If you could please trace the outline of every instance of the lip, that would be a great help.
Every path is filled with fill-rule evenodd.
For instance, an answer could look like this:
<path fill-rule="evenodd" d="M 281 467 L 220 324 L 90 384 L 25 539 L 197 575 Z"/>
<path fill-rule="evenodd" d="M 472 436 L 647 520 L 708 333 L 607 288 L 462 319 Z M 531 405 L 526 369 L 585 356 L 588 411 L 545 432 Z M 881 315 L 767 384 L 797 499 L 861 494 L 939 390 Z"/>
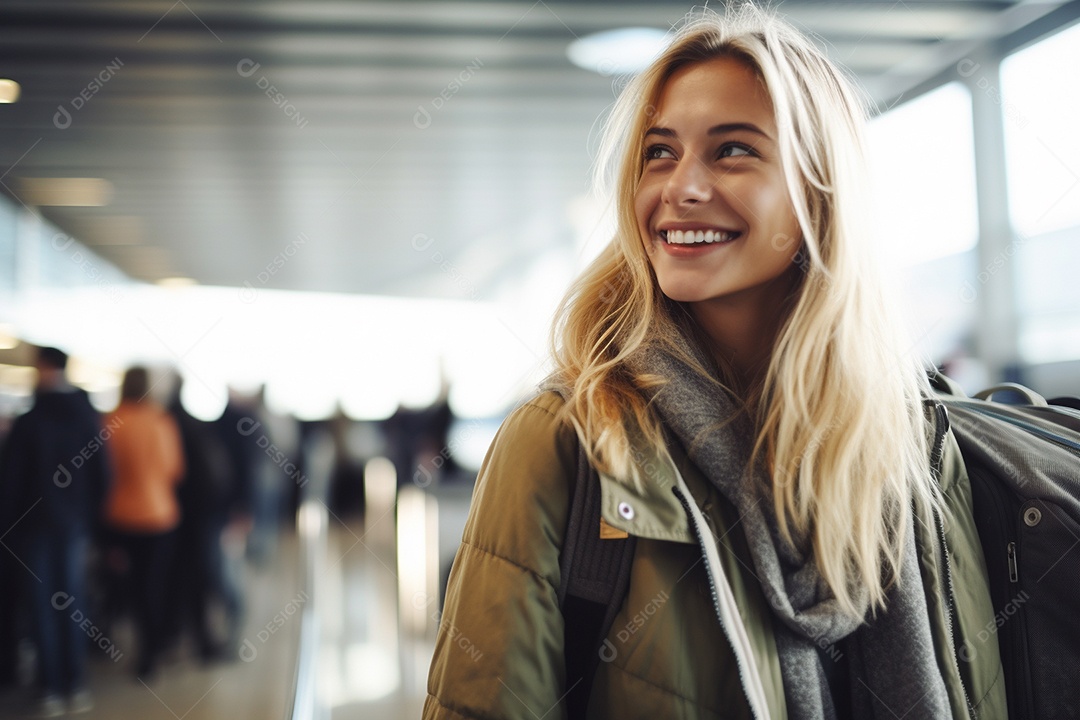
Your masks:
<path fill-rule="evenodd" d="M 690 231 L 705 231 L 710 230 L 719 232 L 740 233 L 741 231 L 733 228 L 712 224 L 698 222 L 678 221 L 659 223 L 656 227 L 657 232 L 673 230 Z"/>

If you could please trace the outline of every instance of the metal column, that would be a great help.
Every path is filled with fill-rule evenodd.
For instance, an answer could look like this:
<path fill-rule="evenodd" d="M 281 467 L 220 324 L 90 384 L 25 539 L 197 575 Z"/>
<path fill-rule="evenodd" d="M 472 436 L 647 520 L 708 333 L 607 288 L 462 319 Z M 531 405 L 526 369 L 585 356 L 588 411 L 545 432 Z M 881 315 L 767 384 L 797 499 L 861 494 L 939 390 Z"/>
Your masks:
<path fill-rule="evenodd" d="M 1007 369 L 1016 367 L 1020 362 L 1018 300 L 1014 256 L 1018 248 L 1010 220 L 1007 181 L 1000 73 L 1001 55 L 987 52 L 961 61 L 956 68 L 971 92 L 979 233 L 977 249 L 977 273 L 974 285 L 978 305 L 975 332 L 977 356 L 986 364 L 992 379 L 1001 379 Z"/>

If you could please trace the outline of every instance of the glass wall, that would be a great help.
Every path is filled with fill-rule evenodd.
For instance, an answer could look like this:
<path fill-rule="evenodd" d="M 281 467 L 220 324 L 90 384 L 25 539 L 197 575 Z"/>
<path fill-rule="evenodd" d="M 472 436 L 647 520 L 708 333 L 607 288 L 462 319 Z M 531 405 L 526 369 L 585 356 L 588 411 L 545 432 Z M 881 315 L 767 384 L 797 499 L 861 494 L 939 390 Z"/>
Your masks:
<path fill-rule="evenodd" d="M 124 273 L 51 223 L 6 197 L 0 195 L 0 296 L 6 300 L 0 307 L 0 320 L 15 321 L 19 303 L 27 297 L 44 291 L 59 290 L 88 290 L 105 295 L 118 292 L 121 288 L 134 284 Z"/>
<path fill-rule="evenodd" d="M 1080 359 L 1080 284 L 1071 276 L 1080 265 L 1080 138 L 1075 129 L 1080 113 L 1080 85 L 1074 81 L 1074 70 L 1080 63 L 1080 26 L 1074 26 L 1008 57 L 1002 64 L 1002 94 L 1011 214 L 1017 235 L 1016 274 L 1020 321 L 1020 352 L 1027 363 L 1053 363 Z"/>
<path fill-rule="evenodd" d="M 870 123 L 868 148 L 875 199 L 874 213 L 876 240 L 881 243 L 887 268 L 893 269 L 912 321 L 916 349 L 935 365 L 971 351 L 967 346 L 975 320 L 976 306 L 962 297 L 962 290 L 975 273 L 978 226 L 970 95 L 966 87 L 954 81 L 874 118 Z"/>
<path fill-rule="evenodd" d="M 974 285 L 981 265 L 976 252 L 978 225 L 970 91 L 988 93 L 1001 112 L 1004 130 L 1007 183 L 1013 239 L 1003 257 L 994 258 L 993 270 L 1013 274 L 1019 331 L 1019 364 L 1026 369 L 1022 379 L 1034 385 L 1046 384 L 1048 393 L 1080 394 L 1080 385 L 1072 379 L 1080 374 L 1080 285 L 1068 276 L 1080 263 L 1080 138 L 1073 128 L 1080 113 L 1080 84 L 1069 81 L 1071 69 L 1080 65 L 1080 24 L 1051 36 L 1002 59 L 999 89 L 980 72 L 969 79 L 971 89 L 956 81 L 880 115 L 870 123 L 870 152 L 877 202 L 875 209 L 879 237 L 891 266 L 896 268 L 913 320 L 918 349 L 936 363 L 957 361 L 978 364 L 972 357 L 978 307 L 964 292 Z M 976 371 L 969 388 L 991 380 Z"/>

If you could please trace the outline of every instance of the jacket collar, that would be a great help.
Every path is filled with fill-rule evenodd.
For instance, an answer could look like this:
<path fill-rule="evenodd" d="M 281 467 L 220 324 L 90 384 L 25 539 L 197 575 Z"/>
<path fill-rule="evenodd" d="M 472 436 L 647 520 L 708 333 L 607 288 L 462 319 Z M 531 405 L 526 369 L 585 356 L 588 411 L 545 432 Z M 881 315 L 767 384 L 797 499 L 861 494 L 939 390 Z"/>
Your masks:
<path fill-rule="evenodd" d="M 599 473 L 602 494 L 601 514 L 604 521 L 612 527 L 638 537 L 692 544 L 697 542 L 691 530 L 687 513 L 674 491 L 682 477 L 694 499 L 700 506 L 707 491 L 705 481 L 677 444 L 669 444 L 668 452 L 662 453 L 640 444 L 632 451 L 643 479 L 641 484 Z"/>

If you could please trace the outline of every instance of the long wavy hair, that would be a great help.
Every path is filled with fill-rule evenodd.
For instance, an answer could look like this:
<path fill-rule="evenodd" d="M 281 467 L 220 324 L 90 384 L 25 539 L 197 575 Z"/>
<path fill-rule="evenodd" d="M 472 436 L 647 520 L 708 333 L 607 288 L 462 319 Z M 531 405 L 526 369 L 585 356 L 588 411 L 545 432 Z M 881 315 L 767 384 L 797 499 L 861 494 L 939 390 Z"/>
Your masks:
<path fill-rule="evenodd" d="M 689 16 L 664 52 L 623 90 L 607 121 L 597 165 L 598 187 L 614 204 L 616 231 L 612 240 L 572 286 L 559 309 L 551 336 L 558 379 L 570 390 L 564 412 L 581 433 L 592 463 L 600 470 L 626 482 L 647 482 L 634 447 L 643 441 L 665 455 L 665 434 L 643 391 L 666 380 L 632 373 L 627 359 L 647 346 L 664 348 L 732 394 L 757 432 L 752 459 L 769 469 L 772 504 L 783 537 L 791 542 L 794 533 L 811 541 L 814 560 L 844 611 L 862 617 L 859 587 L 868 588 L 870 609 L 884 608 L 886 591 L 898 574 L 913 501 L 941 506 L 931 470 L 922 399 L 929 390 L 921 359 L 911 354 L 905 325 L 879 279 L 868 229 L 863 143 L 866 107 L 852 82 L 806 37 L 769 13 L 747 3 L 722 16 L 708 9 Z M 757 74 L 773 103 L 786 188 L 802 235 L 792 253 L 802 275 L 781 321 L 766 371 L 752 387 L 742 387 L 728 365 L 705 363 L 685 347 L 704 349 L 705 340 L 685 305 L 664 297 L 653 273 L 635 215 L 634 200 L 643 167 L 643 142 L 664 84 L 678 68 L 720 57 L 736 58 Z"/>

